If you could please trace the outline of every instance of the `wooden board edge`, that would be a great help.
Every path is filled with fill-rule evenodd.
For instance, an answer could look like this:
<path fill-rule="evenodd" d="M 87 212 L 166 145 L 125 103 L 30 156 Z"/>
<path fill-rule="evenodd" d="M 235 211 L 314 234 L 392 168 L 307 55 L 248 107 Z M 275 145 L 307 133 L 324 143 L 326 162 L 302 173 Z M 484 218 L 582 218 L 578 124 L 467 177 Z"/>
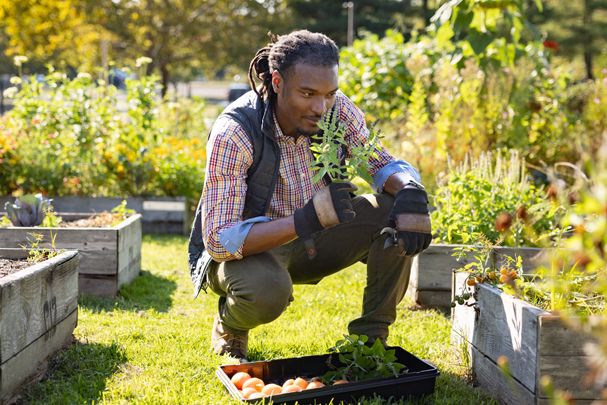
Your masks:
<path fill-rule="evenodd" d="M 35 264 L 27 268 L 0 278 L 0 286 L 6 285 L 27 277 L 39 272 L 45 271 L 48 269 L 52 269 L 70 260 L 74 260 L 79 254 L 77 250 L 68 250 L 50 259 Z"/>
<path fill-rule="evenodd" d="M 142 216 L 142 215 L 137 213 L 129 217 L 118 224 L 109 229 L 120 230 L 134 223 L 138 220 L 141 220 Z"/>
<path fill-rule="evenodd" d="M 471 347 L 472 359 L 472 364 L 475 381 L 482 387 L 503 403 L 507 405 L 535 405 L 536 401 L 535 395 L 530 391 L 520 382 L 511 377 L 509 384 L 499 367 L 492 360 L 485 356 L 473 346 Z"/>
<path fill-rule="evenodd" d="M 76 310 L 58 324 L 50 331 L 33 342 L 17 354 L 0 366 L 0 400 L 5 401 L 18 394 L 27 384 L 32 382 L 30 377 L 36 378 L 37 374 L 38 368 L 45 363 L 47 359 L 72 341 L 73 332 L 77 325 L 78 317 L 78 311 Z"/>

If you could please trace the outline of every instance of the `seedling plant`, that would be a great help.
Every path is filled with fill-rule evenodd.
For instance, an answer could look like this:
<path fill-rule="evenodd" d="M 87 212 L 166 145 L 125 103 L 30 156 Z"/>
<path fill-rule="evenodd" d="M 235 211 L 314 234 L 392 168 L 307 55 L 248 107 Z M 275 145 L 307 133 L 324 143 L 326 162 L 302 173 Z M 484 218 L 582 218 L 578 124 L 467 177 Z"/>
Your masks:
<path fill-rule="evenodd" d="M 325 112 L 318 123 L 321 133 L 312 137 L 319 142 L 312 144 L 311 148 L 316 159 L 309 164 L 316 172 L 312 181 L 317 182 L 328 174 L 332 181 L 349 181 L 357 176 L 370 183 L 374 182 L 369 172 L 369 159 L 377 156 L 377 151 L 380 146 L 381 130 L 375 131 L 376 121 L 370 126 L 368 139 L 362 144 L 357 146 L 349 146 L 346 139 L 347 127 L 350 121 L 341 122 L 336 112 Z M 339 160 L 343 146 L 349 150 L 350 156 L 346 158 L 344 164 Z"/>
<path fill-rule="evenodd" d="M 389 350 L 385 349 L 380 339 L 376 339 L 371 347 L 367 346 L 368 337 L 364 335 L 344 335 L 344 338 L 337 341 L 335 346 L 329 349 L 330 353 L 338 355 L 339 361 L 344 365 L 337 368 L 331 364 L 332 354 L 326 363 L 335 370 L 331 370 L 321 377 L 327 384 L 331 384 L 338 380 L 355 381 L 383 377 L 388 377 L 392 376 L 397 377 L 402 373 L 407 373 L 404 365 L 396 362 L 395 350 Z"/>

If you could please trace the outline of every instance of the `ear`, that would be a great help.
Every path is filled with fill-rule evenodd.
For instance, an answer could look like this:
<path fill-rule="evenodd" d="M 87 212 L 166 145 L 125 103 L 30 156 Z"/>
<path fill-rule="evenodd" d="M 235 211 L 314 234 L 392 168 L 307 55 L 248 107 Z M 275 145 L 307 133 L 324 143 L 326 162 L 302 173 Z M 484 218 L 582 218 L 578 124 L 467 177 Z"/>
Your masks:
<path fill-rule="evenodd" d="M 272 75 L 272 85 L 274 92 L 278 94 L 282 88 L 283 84 L 284 86 L 284 81 L 282 77 L 278 71 L 274 71 Z"/>

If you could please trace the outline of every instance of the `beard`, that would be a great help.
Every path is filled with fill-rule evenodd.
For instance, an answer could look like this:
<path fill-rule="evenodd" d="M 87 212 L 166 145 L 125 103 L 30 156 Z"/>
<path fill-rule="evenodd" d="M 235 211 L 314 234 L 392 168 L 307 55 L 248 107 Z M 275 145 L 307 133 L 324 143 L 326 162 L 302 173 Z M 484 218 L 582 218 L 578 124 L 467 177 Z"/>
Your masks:
<path fill-rule="evenodd" d="M 302 127 L 297 127 L 298 134 L 305 137 L 311 137 L 318 134 L 320 132 L 320 128 L 316 127 L 318 128 L 315 130 L 311 130 L 305 129 Z"/>

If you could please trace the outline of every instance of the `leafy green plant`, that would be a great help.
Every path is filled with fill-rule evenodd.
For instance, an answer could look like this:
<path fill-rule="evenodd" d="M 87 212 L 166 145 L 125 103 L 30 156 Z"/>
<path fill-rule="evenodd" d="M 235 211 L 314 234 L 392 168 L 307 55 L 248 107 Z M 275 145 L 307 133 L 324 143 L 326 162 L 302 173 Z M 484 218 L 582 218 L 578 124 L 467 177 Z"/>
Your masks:
<path fill-rule="evenodd" d="M 544 240 L 555 236 L 559 231 L 559 220 L 564 212 L 564 207 L 557 201 L 547 198 L 543 189 L 532 184 L 526 171 L 524 159 L 519 158 L 518 153 L 511 151 L 509 160 L 500 153 L 494 159 L 490 153 L 484 154 L 477 160 L 467 159 L 457 167 L 450 166 L 449 174 L 438 179 L 438 188 L 434 197 L 435 210 L 431 214 L 434 231 L 437 235 L 435 242 L 462 244 L 471 243 L 482 234 L 495 244 L 502 237 L 505 246 L 521 246 L 540 247 L 544 246 Z M 508 222 L 508 233 L 503 233 L 499 221 Z"/>
<path fill-rule="evenodd" d="M 316 160 L 309 164 L 316 172 L 312 181 L 317 182 L 327 174 L 333 180 L 350 180 L 357 176 L 370 183 L 374 182 L 369 172 L 369 159 L 373 156 L 377 156 L 381 131 L 375 132 L 376 120 L 370 127 L 369 136 L 363 144 L 355 146 L 348 146 L 346 135 L 348 122 L 341 122 L 337 114 L 324 113 L 318 125 L 322 131 L 320 135 L 312 136 L 319 142 L 312 144 L 311 148 Z M 340 159 L 342 151 L 347 146 L 352 155 L 342 163 Z"/>
<path fill-rule="evenodd" d="M 368 337 L 364 335 L 344 335 L 344 339 L 338 340 L 335 346 L 329 349 L 329 352 L 338 355 L 339 361 L 344 365 L 334 370 L 328 372 L 321 378 L 328 383 L 332 383 L 338 380 L 356 381 L 374 378 L 391 376 L 398 377 L 405 366 L 396 361 L 395 350 L 386 350 L 383 345 L 380 339 L 376 339 L 374 343 L 371 347 L 364 345 L 368 341 Z M 330 365 L 332 355 L 328 361 Z"/>
<path fill-rule="evenodd" d="M 183 196 L 198 199 L 202 189 L 206 156 L 205 145 L 199 134 L 205 131 L 204 101 L 178 101 L 164 104 L 155 93 L 159 78 L 155 76 L 145 76 L 127 81 L 127 114 L 119 111 L 118 92 L 114 86 L 93 79 L 90 74 L 82 73 L 72 79 L 51 68 L 43 83 L 32 77 L 23 80 L 19 91 L 16 87 L 12 95 L 14 108 L 0 122 L 0 194 L 17 195 L 42 192 L 49 195 L 124 196 Z M 144 68 L 144 61 L 140 61 L 140 69 Z"/>
<path fill-rule="evenodd" d="M 113 224 L 112 226 L 113 226 L 121 222 L 126 219 L 130 216 L 136 214 L 135 210 L 127 208 L 126 209 L 127 201 L 128 200 L 123 200 L 122 203 L 112 209 L 111 212 L 115 216 L 116 220 Z"/>
<path fill-rule="evenodd" d="M 53 235 L 53 229 L 51 225 L 49 228 L 50 236 L 50 248 L 42 248 L 43 234 L 33 232 L 28 234 L 27 240 L 29 245 L 20 245 L 23 249 L 28 251 L 28 261 L 43 261 L 54 257 L 64 252 L 66 249 L 58 250 L 56 247 L 55 242 L 57 234 L 56 231 Z M 45 220 L 52 225 L 54 215 L 53 208 L 50 204 L 46 207 L 44 207 Z M 33 238 L 31 240 L 29 236 Z"/>

